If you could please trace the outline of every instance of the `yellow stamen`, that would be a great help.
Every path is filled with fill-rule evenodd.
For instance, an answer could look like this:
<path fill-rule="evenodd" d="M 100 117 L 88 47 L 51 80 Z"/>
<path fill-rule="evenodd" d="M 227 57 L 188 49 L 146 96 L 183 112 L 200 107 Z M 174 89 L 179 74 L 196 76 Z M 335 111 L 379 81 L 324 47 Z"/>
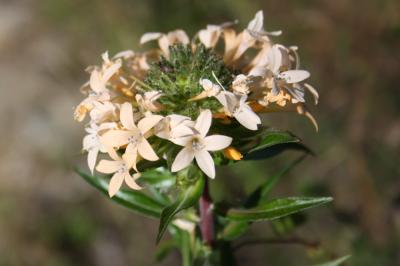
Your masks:
<path fill-rule="evenodd" d="M 237 150 L 233 147 L 231 146 L 223 150 L 225 157 L 231 160 L 233 160 L 237 161 L 242 159 L 243 157 L 243 155 Z"/>

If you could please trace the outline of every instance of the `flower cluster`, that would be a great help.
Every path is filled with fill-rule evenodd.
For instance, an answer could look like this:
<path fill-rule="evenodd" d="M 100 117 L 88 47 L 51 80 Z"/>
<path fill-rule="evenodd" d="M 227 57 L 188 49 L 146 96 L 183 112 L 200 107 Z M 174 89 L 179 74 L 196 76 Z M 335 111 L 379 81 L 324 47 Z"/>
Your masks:
<path fill-rule="evenodd" d="M 101 66 L 89 67 L 90 80 L 80 88 L 87 97 L 76 107 L 74 115 L 77 121 L 83 121 L 86 116 L 90 117 L 83 143 L 83 148 L 88 154 L 87 159 L 90 170 L 112 175 L 109 187 L 110 196 L 115 195 L 123 183 L 134 189 L 141 189 L 137 181 L 141 173 L 150 167 L 168 167 L 172 173 L 181 171 L 195 162 L 199 169 L 211 178 L 215 178 L 215 161 L 222 156 L 227 160 L 241 160 L 240 147 L 234 147 L 243 136 L 234 134 L 239 126 L 249 136 L 261 129 L 260 112 L 295 111 L 310 118 L 317 128 L 316 122 L 306 108 L 305 91 L 310 92 L 316 105 L 318 101 L 318 92 L 304 81 L 311 75 L 307 71 L 299 69 L 299 59 L 296 46 L 289 47 L 272 42 L 271 37 L 281 35 L 280 31 L 268 32 L 263 27 L 263 12 L 259 11 L 244 30 L 238 33 L 234 29 L 235 23 L 226 23 L 219 25 L 209 25 L 197 33 L 191 41 L 183 30 L 176 30 L 165 34 L 156 32 L 145 33 L 139 43 L 144 44 L 151 41 L 157 41 L 160 49 L 152 49 L 146 52 L 123 51 L 110 58 L 107 52 L 103 54 Z M 97 164 L 98 153 L 108 154 L 111 160 L 103 159 Z"/>

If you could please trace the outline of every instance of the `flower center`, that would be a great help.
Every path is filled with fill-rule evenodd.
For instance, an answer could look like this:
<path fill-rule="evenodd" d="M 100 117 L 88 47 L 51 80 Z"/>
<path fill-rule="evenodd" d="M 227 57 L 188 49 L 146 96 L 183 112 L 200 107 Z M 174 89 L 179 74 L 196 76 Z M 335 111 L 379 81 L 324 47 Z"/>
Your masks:
<path fill-rule="evenodd" d="M 196 137 L 192 140 L 192 149 L 196 151 L 199 151 L 205 148 L 205 146 L 200 138 Z"/>
<path fill-rule="evenodd" d="M 134 135 L 128 137 L 128 143 L 135 145 L 139 143 L 141 138 L 144 136 L 140 133 L 138 133 Z"/>
<path fill-rule="evenodd" d="M 123 163 L 121 167 L 121 168 L 118 169 L 117 173 L 121 174 L 127 172 L 127 167 L 125 163 Z"/>
<path fill-rule="evenodd" d="M 153 90 L 159 91 L 163 94 L 157 101 L 163 105 L 163 110 L 160 112 L 165 115 L 174 114 L 179 114 L 188 116 L 194 119 L 199 115 L 201 109 L 209 109 L 214 112 L 221 108 L 221 104 L 213 97 L 206 98 L 196 101 L 187 101 L 205 90 L 199 82 L 202 79 L 208 79 L 214 82 L 213 72 L 223 86 L 227 88 L 232 84 L 234 72 L 225 65 L 222 58 L 211 49 L 207 49 L 204 45 L 199 44 L 193 52 L 191 46 L 185 46 L 181 44 L 169 46 L 170 54 L 168 59 L 163 57 L 157 62 L 152 65 L 144 81 Z M 142 89 L 150 91 L 147 87 Z"/>

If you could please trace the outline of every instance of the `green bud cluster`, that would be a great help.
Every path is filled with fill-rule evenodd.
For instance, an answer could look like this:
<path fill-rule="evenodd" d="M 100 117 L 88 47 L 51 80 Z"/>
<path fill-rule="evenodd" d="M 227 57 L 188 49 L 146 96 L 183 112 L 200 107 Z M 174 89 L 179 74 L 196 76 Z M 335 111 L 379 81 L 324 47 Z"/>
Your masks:
<path fill-rule="evenodd" d="M 165 107 L 161 113 L 165 115 L 172 114 L 179 114 L 191 117 L 193 120 L 197 117 L 202 109 L 209 109 L 214 112 L 219 110 L 222 106 L 215 98 L 211 97 L 195 101 L 188 101 L 188 100 L 204 91 L 199 82 L 200 79 L 208 79 L 215 83 L 217 82 L 213 76 L 213 72 L 220 83 L 227 89 L 230 85 L 234 77 L 234 72 L 225 65 L 222 58 L 213 51 L 200 44 L 194 50 L 188 45 L 177 44 L 169 47 L 169 58 L 163 57 L 157 62 L 152 64 L 147 76 L 144 81 L 148 86 L 154 90 L 161 91 L 164 95 L 158 101 Z M 143 89 L 150 90 L 148 87 Z"/>

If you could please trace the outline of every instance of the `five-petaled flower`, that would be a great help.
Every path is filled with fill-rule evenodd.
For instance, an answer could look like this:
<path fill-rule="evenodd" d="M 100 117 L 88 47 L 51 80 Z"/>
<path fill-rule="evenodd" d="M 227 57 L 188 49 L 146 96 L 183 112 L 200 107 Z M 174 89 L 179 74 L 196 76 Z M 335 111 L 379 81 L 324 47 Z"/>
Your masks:
<path fill-rule="evenodd" d="M 121 147 L 127 144 L 124 156 L 125 160 L 136 170 L 136 164 L 138 155 L 147 160 L 152 161 L 158 160 L 159 158 L 147 140 L 146 135 L 163 117 L 159 115 L 150 115 L 141 119 L 136 127 L 134 120 L 132 105 L 129 103 L 125 103 L 121 107 L 120 116 L 121 123 L 124 128 L 123 130 L 111 130 L 105 133 L 101 138 L 104 145 L 110 147 Z"/>
<path fill-rule="evenodd" d="M 210 110 L 204 110 L 199 115 L 193 128 L 192 134 L 173 139 L 172 141 L 176 144 L 184 147 L 177 155 L 172 165 L 171 170 L 173 172 L 179 171 L 185 168 L 195 159 L 198 166 L 205 174 L 211 178 L 215 178 L 215 167 L 213 159 L 209 152 L 210 151 L 216 151 L 221 150 L 229 146 L 232 142 L 232 138 L 221 135 L 216 135 L 206 136 L 210 128 L 212 120 L 212 114 Z"/>
<path fill-rule="evenodd" d="M 101 160 L 96 168 L 97 171 L 106 174 L 113 174 L 110 180 L 109 185 L 108 192 L 110 197 L 113 197 L 118 191 L 122 185 L 124 181 L 130 188 L 136 190 L 140 190 L 141 188 L 136 182 L 135 180 L 140 177 L 140 173 L 136 173 L 132 176 L 130 173 L 131 168 L 133 167 L 132 162 L 128 159 L 126 155 L 123 155 L 122 158 L 118 156 L 114 149 L 108 149 L 108 153 L 113 160 Z"/>

